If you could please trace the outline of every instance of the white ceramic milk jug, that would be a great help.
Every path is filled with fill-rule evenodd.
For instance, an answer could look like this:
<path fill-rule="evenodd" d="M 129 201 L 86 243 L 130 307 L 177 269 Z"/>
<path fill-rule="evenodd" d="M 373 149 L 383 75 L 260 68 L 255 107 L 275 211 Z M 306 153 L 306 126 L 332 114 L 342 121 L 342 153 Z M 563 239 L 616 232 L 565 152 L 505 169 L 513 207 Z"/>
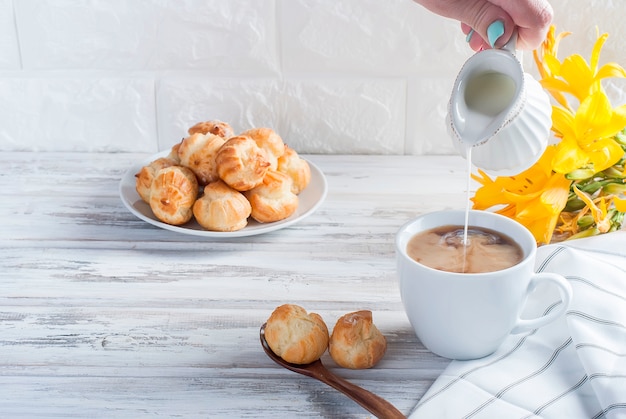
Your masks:
<path fill-rule="evenodd" d="M 501 49 L 484 50 L 475 54 L 465 63 L 456 79 L 448 106 L 447 124 L 457 150 L 463 157 L 467 157 L 468 147 L 473 147 L 471 151 L 472 164 L 490 173 L 504 176 L 518 174 L 533 165 L 542 154 L 547 146 L 551 125 L 551 105 L 548 96 L 538 81 L 524 71 L 521 63 L 515 54 L 515 44 L 517 40 L 516 31 L 510 41 Z"/>

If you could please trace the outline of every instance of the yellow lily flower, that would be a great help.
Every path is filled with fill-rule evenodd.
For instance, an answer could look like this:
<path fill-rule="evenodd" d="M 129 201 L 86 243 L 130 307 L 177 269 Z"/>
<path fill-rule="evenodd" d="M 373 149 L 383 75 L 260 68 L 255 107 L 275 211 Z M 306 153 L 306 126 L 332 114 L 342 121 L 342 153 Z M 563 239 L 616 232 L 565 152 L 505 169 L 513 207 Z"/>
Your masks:
<path fill-rule="evenodd" d="M 560 214 L 567 203 L 571 181 L 559 174 L 554 174 L 545 185 L 543 191 L 534 199 L 530 201 L 524 206 L 518 206 L 518 211 L 515 218 L 529 229 L 535 238 L 538 244 L 548 244 L 550 242 Z"/>
<path fill-rule="evenodd" d="M 534 61 L 539 61 L 539 66 L 542 77 L 541 83 L 543 87 L 552 93 L 556 92 L 558 97 L 554 96 L 561 106 L 571 109 L 561 93 L 567 93 L 572 95 L 582 102 L 590 95 L 602 89 L 601 80 L 608 77 L 626 77 L 626 70 L 617 63 L 608 63 L 598 68 L 599 59 L 602 48 L 608 37 L 606 33 L 598 37 L 592 51 L 590 63 L 577 53 L 565 58 L 561 63 L 556 56 L 558 42 L 570 33 L 563 33 L 555 37 L 551 27 L 550 31 L 553 39 L 549 39 L 543 57 L 536 56 Z M 545 71 L 546 67 L 550 71 Z"/>
<path fill-rule="evenodd" d="M 542 80 L 556 80 L 561 71 L 561 62 L 557 59 L 558 51 L 558 47 L 562 39 L 571 34 L 571 32 L 562 32 L 555 36 L 555 27 L 553 24 L 549 29 L 546 38 L 539 49 L 533 51 L 534 60 L 541 76 Z M 570 109 L 566 98 L 559 89 L 551 89 L 546 87 L 544 82 L 544 88 L 546 88 L 561 106 Z"/>
<path fill-rule="evenodd" d="M 553 107 L 553 131 L 561 140 L 557 145 L 557 151 L 552 164 L 553 170 L 560 173 L 568 173 L 587 165 L 592 164 L 596 173 L 616 164 L 624 156 L 624 151 L 619 144 L 613 137 L 626 126 L 626 105 L 613 109 L 605 93 L 601 91 L 597 91 L 583 100 L 575 113 L 567 109 L 559 107 Z"/>
<path fill-rule="evenodd" d="M 534 166 L 516 176 L 498 177 L 493 180 L 484 172 L 479 169 L 479 175 L 471 176 L 482 185 L 476 192 L 472 200 L 474 209 L 484 210 L 496 207 L 495 212 L 514 219 L 528 228 L 539 244 L 545 244 L 550 242 L 559 216 L 567 202 L 571 182 L 563 174 L 552 172 L 550 163 L 556 150 L 554 146 L 550 146 Z"/>

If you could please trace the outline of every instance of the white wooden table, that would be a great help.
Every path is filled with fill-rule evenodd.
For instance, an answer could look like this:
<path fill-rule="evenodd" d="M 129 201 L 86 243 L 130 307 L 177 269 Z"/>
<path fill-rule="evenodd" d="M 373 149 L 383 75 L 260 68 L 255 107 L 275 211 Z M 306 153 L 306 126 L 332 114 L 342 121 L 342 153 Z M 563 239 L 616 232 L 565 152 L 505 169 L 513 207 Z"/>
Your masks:
<path fill-rule="evenodd" d="M 429 353 L 417 340 L 403 311 L 396 282 L 393 235 L 404 222 L 418 213 L 465 206 L 465 162 L 459 157 L 362 156 L 305 156 L 324 172 L 330 188 L 325 202 L 313 215 L 286 229 L 248 238 L 210 239 L 179 234 L 149 225 L 128 212 L 118 196 L 118 182 L 128 167 L 150 156 L 138 154 L 0 153 L 0 233 L 0 417 L 190 417 L 277 418 L 310 417 L 363 418 L 372 416 L 343 395 L 318 382 L 278 367 L 264 353 L 259 342 L 259 328 L 277 305 L 290 302 L 321 314 L 331 328 L 340 315 L 359 309 L 373 310 L 374 320 L 389 341 L 385 358 L 371 370 L 349 370 L 337 367 L 326 353 L 322 359 L 334 372 L 382 396 L 407 415 L 449 361 Z"/>

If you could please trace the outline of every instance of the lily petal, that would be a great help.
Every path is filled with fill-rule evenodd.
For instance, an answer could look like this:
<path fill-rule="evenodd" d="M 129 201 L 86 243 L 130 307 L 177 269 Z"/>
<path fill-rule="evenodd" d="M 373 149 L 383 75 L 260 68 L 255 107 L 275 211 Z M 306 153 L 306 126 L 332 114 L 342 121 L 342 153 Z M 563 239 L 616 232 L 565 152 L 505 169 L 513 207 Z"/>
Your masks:
<path fill-rule="evenodd" d="M 626 212 L 626 199 L 623 199 L 619 197 L 615 197 L 613 201 L 616 209 L 620 212 Z"/>
<path fill-rule="evenodd" d="M 597 136 L 598 127 L 604 133 L 606 129 L 605 126 L 611 122 L 613 110 L 610 102 L 606 95 L 602 92 L 597 92 L 590 95 L 583 100 L 577 110 L 575 116 L 575 131 L 582 137 L 590 135 Z M 617 132 L 616 130 L 613 134 Z"/>
<path fill-rule="evenodd" d="M 577 54 L 573 54 L 562 61 L 560 76 L 569 84 L 571 92 L 581 101 L 585 99 L 589 93 L 591 86 L 594 82 L 594 78 L 595 74 L 584 59 L 583 57 Z"/>
<path fill-rule="evenodd" d="M 611 138 L 607 138 L 596 142 L 595 142 L 591 148 L 587 153 L 596 173 L 604 170 L 619 162 L 624 155 L 624 151 L 620 145 L 616 141 Z"/>
<path fill-rule="evenodd" d="M 576 133 L 574 129 L 575 121 L 575 115 L 569 110 L 561 107 L 553 106 L 552 113 L 553 129 L 557 132 L 562 136 L 576 138 Z"/>
<path fill-rule="evenodd" d="M 593 201 L 586 193 L 582 191 L 575 185 L 573 185 L 572 189 L 577 196 L 583 201 L 590 210 L 594 219 L 597 223 L 604 218 L 605 214 L 602 214 L 601 209 L 597 207 Z"/>
<path fill-rule="evenodd" d="M 604 65 L 600 68 L 596 74 L 596 79 L 601 79 L 614 77 L 617 78 L 626 78 L 626 71 L 623 67 L 616 63 L 611 62 Z"/>
<path fill-rule="evenodd" d="M 557 151 L 553 159 L 552 165 L 555 172 L 565 174 L 573 171 L 589 163 L 589 156 L 581 150 L 576 141 L 568 138 L 563 138 L 556 146 Z"/>
<path fill-rule="evenodd" d="M 593 72 L 596 72 L 598 64 L 600 53 L 603 46 L 608 36 L 607 32 L 597 38 L 592 51 L 590 63 L 591 68 Z"/>

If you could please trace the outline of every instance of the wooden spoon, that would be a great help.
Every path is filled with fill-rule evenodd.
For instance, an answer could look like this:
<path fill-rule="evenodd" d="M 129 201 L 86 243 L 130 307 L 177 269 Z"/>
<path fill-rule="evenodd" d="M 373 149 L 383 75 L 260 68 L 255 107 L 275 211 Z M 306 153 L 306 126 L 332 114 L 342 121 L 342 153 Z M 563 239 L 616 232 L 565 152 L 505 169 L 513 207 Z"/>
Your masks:
<path fill-rule="evenodd" d="M 382 398 L 334 374 L 325 367 L 319 359 L 311 363 L 302 365 L 289 363 L 274 353 L 268 344 L 265 338 L 265 328 L 266 324 L 263 324 L 260 330 L 260 339 L 263 349 L 270 358 L 279 365 L 294 372 L 310 377 L 314 378 L 341 392 L 347 396 L 380 419 L 387 419 L 406 418 L 403 414 L 391 404 Z"/>

